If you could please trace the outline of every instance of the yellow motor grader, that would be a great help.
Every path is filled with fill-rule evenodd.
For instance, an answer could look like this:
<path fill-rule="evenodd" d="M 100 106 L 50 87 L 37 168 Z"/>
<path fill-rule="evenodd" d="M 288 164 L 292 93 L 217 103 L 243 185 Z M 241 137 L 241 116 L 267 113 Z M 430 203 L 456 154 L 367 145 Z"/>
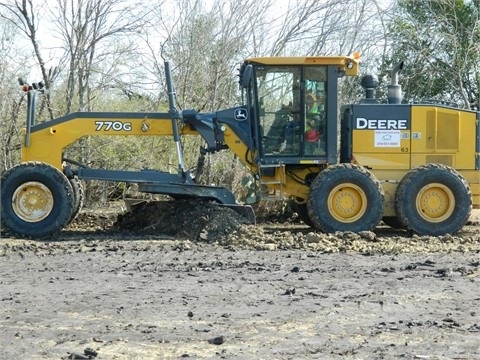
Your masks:
<path fill-rule="evenodd" d="M 78 211 L 81 203 L 81 180 L 91 180 L 136 183 L 140 192 L 212 200 L 218 204 L 231 207 L 245 215 L 252 215 L 251 207 L 238 204 L 233 193 L 225 187 L 200 185 L 184 165 L 181 137 L 189 135 L 201 136 L 204 140 L 203 153 L 212 153 L 227 149 L 234 152 L 254 176 L 259 194 L 293 198 L 298 205 L 298 211 L 306 223 L 323 232 L 349 231 L 356 232 L 373 230 L 382 220 L 388 225 L 406 229 L 421 235 L 439 235 L 458 232 L 468 220 L 472 207 L 480 206 L 480 147 L 479 112 L 436 104 L 403 104 L 398 78 L 403 62 L 393 68 L 386 102 L 373 97 L 378 81 L 375 76 L 363 76 L 361 83 L 365 90 L 365 98 L 355 104 L 338 104 L 338 81 L 340 77 L 358 75 L 359 56 L 269 57 L 246 59 L 239 70 L 243 104 L 232 108 L 211 113 L 200 113 L 194 110 L 177 110 L 175 102 L 175 93 L 169 62 L 165 64 L 170 109 L 167 113 L 151 112 L 76 112 L 41 123 L 35 123 L 35 97 L 44 90 L 41 84 L 22 84 L 28 98 L 28 111 L 22 146 L 22 161 L 4 173 L 1 180 L 1 224 L 12 236 L 38 238 L 46 237 L 64 228 Z M 116 136 L 171 136 L 175 142 L 178 159 L 178 173 L 172 173 L 159 170 L 124 171 L 89 167 L 78 163 L 69 163 L 63 156 L 65 149 L 85 136 Z"/>

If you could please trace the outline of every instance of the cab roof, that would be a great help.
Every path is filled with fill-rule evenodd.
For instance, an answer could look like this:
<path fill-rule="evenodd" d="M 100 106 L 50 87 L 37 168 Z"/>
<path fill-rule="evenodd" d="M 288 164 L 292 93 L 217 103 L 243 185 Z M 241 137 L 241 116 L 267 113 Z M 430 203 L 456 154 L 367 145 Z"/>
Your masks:
<path fill-rule="evenodd" d="M 245 63 L 250 64 L 275 65 L 337 65 L 340 72 L 344 72 L 348 76 L 353 76 L 358 75 L 358 67 L 360 60 L 360 54 L 356 53 L 351 56 L 308 56 L 300 57 L 302 56 L 294 57 L 259 57 L 249 58 L 245 60 Z"/>

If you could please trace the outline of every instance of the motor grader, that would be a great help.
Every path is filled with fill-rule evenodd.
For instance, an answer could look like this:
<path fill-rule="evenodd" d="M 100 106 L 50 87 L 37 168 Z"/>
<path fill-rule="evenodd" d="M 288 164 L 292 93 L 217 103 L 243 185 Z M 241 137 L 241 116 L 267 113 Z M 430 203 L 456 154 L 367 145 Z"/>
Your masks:
<path fill-rule="evenodd" d="M 422 235 L 439 235 L 458 232 L 467 222 L 472 208 L 480 206 L 480 147 L 479 112 L 430 103 L 404 104 L 398 79 L 403 63 L 393 67 L 386 101 L 373 97 L 378 81 L 375 76 L 365 76 L 361 80 L 366 96 L 356 104 L 339 104 L 338 93 L 339 77 L 358 75 L 360 58 L 355 56 L 270 57 L 251 58 L 244 61 L 239 73 L 242 105 L 212 113 L 200 113 L 194 110 L 178 110 L 175 101 L 175 92 L 169 62 L 164 63 L 170 110 L 166 113 L 154 112 L 77 112 L 40 123 L 35 123 L 35 98 L 44 90 L 41 84 L 22 84 L 28 100 L 27 122 L 22 139 L 21 162 L 4 173 L 1 181 L 1 211 L 2 225 L 12 236 L 38 238 L 49 236 L 65 227 L 78 211 L 81 201 L 81 180 L 98 180 L 138 184 L 139 192 L 211 200 L 221 206 L 228 206 L 245 215 L 251 214 L 251 207 L 238 204 L 233 193 L 225 187 L 203 185 L 185 168 L 181 138 L 195 134 L 203 138 L 202 154 L 231 150 L 254 175 L 256 193 L 251 199 L 270 197 L 295 199 L 299 213 L 306 223 L 323 232 L 371 231 L 381 222 Z M 174 173 L 157 170 L 124 171 L 89 167 L 68 161 L 63 155 L 66 148 L 85 136 L 170 136 L 174 140 L 178 159 L 178 171 Z"/>

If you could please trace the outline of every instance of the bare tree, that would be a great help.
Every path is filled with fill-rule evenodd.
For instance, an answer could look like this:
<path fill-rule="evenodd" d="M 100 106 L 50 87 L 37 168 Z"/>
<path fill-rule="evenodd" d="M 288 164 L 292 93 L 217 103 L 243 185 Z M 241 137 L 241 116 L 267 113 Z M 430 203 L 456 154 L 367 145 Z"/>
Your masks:
<path fill-rule="evenodd" d="M 236 99 L 237 88 L 234 81 L 239 62 L 253 54 L 252 46 L 262 35 L 258 34 L 259 30 L 266 21 L 266 14 L 272 0 L 257 1 L 251 0 L 225 1 L 217 0 L 211 3 L 200 0 L 181 0 L 170 3 L 170 7 L 161 7 L 157 9 L 154 23 L 145 31 L 144 38 L 150 51 L 147 55 L 149 59 L 147 68 L 155 82 L 164 85 L 163 61 L 168 60 L 175 64 L 174 73 L 179 99 L 183 106 L 195 108 L 202 111 L 212 111 L 232 104 Z"/>
<path fill-rule="evenodd" d="M 4 12 L 0 13 L 1 17 L 10 23 L 23 34 L 28 38 L 31 43 L 36 61 L 41 73 L 44 84 L 47 89 L 50 89 L 52 81 L 57 74 L 54 68 L 47 69 L 42 53 L 38 38 L 39 20 L 38 20 L 41 16 L 38 10 L 42 8 L 44 4 L 40 3 L 35 6 L 33 0 L 10 0 L 5 3 L 0 3 L 0 6 L 3 8 Z M 50 118 L 53 118 L 53 112 L 51 104 L 51 99 L 49 94 L 42 98 L 46 100 L 46 105 Z M 43 103 L 41 109 L 44 109 Z"/>
<path fill-rule="evenodd" d="M 1 164 L 0 173 L 9 168 L 19 160 L 20 137 L 21 133 L 20 128 L 24 123 L 18 120 L 22 113 L 24 94 L 19 91 L 17 78 L 24 71 L 23 64 L 28 55 L 22 53 L 16 45 L 19 39 L 17 28 L 10 22 L 0 16 L 0 154 Z"/>
<path fill-rule="evenodd" d="M 328 17 L 321 17 L 318 15 L 332 7 L 328 3 L 317 1 L 308 2 L 301 5 L 299 1 L 294 2 L 289 2 L 286 11 L 276 22 L 277 30 L 269 52 L 270 56 L 280 56 L 292 51 L 292 47 L 287 46 L 293 43 L 304 42 L 318 35 L 318 31 L 313 31 L 316 29 L 321 29 L 325 26 L 322 23 L 326 21 Z M 305 51 L 305 46 L 303 46 L 300 51 Z"/>
<path fill-rule="evenodd" d="M 384 2 L 380 5 L 378 1 L 366 0 L 355 1 L 343 0 L 335 0 L 306 2 L 301 0 L 289 1 L 284 13 L 273 21 L 275 33 L 269 42 L 272 46 L 268 49 L 268 53 L 274 56 L 297 55 L 349 55 L 356 51 L 378 54 L 385 50 L 386 38 L 386 16 L 389 6 L 388 2 Z"/>
<path fill-rule="evenodd" d="M 56 6 L 50 9 L 57 35 L 62 40 L 65 53 L 64 61 L 67 69 L 65 98 L 66 102 L 65 113 L 72 112 L 75 99 L 77 101 L 76 108 L 82 111 L 92 110 L 93 88 L 95 79 L 97 87 L 111 86 L 120 79 L 114 75 L 121 73 L 121 67 L 135 50 L 135 42 L 131 35 L 135 35 L 143 23 L 142 17 L 147 16 L 143 2 L 120 0 L 57 0 Z M 125 66 L 134 67 L 133 63 Z"/>

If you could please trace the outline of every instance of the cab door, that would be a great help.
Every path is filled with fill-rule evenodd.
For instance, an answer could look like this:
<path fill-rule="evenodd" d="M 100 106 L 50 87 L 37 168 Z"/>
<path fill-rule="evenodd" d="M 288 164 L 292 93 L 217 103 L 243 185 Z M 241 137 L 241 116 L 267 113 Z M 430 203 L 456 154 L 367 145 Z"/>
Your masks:
<path fill-rule="evenodd" d="M 257 66 L 255 73 L 256 79 L 257 99 L 258 111 L 257 109 L 260 131 L 260 138 L 261 154 L 265 156 L 286 157 L 299 157 L 301 154 L 301 136 L 302 132 L 301 119 L 302 112 L 301 109 L 301 66 Z"/>

